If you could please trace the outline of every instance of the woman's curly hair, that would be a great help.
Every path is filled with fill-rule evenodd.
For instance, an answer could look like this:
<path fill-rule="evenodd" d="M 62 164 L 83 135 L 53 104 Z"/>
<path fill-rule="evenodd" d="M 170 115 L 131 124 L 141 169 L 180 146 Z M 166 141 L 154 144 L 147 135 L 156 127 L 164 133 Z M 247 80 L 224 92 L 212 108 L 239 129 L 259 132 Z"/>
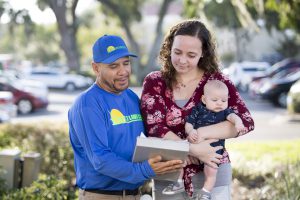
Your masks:
<path fill-rule="evenodd" d="M 176 82 L 175 73 L 175 69 L 172 65 L 171 60 L 171 50 L 175 36 L 180 35 L 194 36 L 198 38 L 202 42 L 202 46 L 203 56 L 198 63 L 198 67 L 206 72 L 213 73 L 219 71 L 217 59 L 215 51 L 215 45 L 213 41 L 212 42 L 212 37 L 209 31 L 201 21 L 195 20 L 191 20 L 186 20 L 172 27 L 169 32 L 166 36 L 159 53 L 159 60 L 162 65 L 162 70 L 161 68 L 162 75 L 165 80 L 168 87 L 172 89 L 172 85 Z"/>

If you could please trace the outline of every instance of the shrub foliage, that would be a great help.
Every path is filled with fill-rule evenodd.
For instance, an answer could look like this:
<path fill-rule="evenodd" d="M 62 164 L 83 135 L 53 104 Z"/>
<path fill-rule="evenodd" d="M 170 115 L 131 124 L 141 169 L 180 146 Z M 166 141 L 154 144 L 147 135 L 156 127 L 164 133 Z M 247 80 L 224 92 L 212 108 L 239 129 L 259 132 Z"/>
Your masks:
<path fill-rule="evenodd" d="M 23 153 L 38 152 L 42 155 L 42 158 L 40 174 L 44 175 L 44 178 L 39 180 L 29 188 L 25 188 L 15 192 L 11 191 L 14 198 L 10 199 L 18 199 L 17 196 L 22 195 L 28 192 L 37 196 L 42 195 L 45 200 L 47 197 L 52 195 L 51 189 L 61 189 L 56 192 L 59 197 L 49 198 L 50 199 L 68 199 L 74 195 L 74 189 L 73 185 L 75 177 L 73 163 L 73 154 L 69 140 L 68 133 L 68 129 L 66 124 L 56 124 L 40 123 L 38 124 L 8 124 L 0 126 L 0 149 L 9 148 L 14 148 L 18 147 Z M 29 191 L 37 189 L 44 192 L 38 192 L 34 193 L 30 192 Z M 50 186 L 48 190 L 42 189 L 43 185 Z M 3 189 L 0 188 L 0 192 L 3 193 Z M 42 194 L 47 194 L 45 198 Z M 9 196 L 6 192 L 5 196 Z M 24 198 L 27 199 L 32 199 L 30 198 Z M 37 198 L 31 198 L 34 199 L 39 199 Z"/>

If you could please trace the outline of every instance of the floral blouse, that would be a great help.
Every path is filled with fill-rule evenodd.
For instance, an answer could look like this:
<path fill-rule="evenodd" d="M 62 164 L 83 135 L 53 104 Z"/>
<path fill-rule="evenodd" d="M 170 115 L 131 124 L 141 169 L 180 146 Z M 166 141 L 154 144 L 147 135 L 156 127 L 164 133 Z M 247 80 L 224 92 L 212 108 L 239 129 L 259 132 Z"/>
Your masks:
<path fill-rule="evenodd" d="M 184 140 L 187 136 L 184 127 L 186 118 L 191 112 L 193 107 L 199 103 L 203 94 L 203 90 L 205 83 L 209 80 L 217 79 L 225 83 L 229 90 L 229 94 L 228 107 L 232 109 L 242 120 L 245 127 L 247 128 L 248 132 L 254 129 L 254 122 L 244 102 L 232 82 L 225 76 L 221 73 L 215 73 L 213 74 L 205 73 L 191 97 L 185 105 L 181 109 L 175 102 L 172 91 L 167 87 L 160 71 L 156 71 L 146 75 L 143 85 L 143 90 L 141 98 L 141 109 L 146 129 L 147 135 L 153 137 L 164 137 L 167 132 L 171 131 Z M 199 165 L 187 165 L 184 170 L 184 176 L 185 188 L 189 195 L 192 195 L 193 187 L 191 183 L 191 177 L 200 171 Z M 221 162 L 222 163 L 228 163 L 230 162 L 228 153 L 225 148 Z"/>

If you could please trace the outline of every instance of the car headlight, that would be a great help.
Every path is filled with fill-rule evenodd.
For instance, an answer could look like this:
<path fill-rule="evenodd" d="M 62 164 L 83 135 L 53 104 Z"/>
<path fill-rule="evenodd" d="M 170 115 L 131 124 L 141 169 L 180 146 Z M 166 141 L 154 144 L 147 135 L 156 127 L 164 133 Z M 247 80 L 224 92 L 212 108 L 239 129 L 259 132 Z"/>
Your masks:
<path fill-rule="evenodd" d="M 300 84 L 296 84 L 294 85 L 290 88 L 290 92 L 293 93 L 300 93 Z"/>

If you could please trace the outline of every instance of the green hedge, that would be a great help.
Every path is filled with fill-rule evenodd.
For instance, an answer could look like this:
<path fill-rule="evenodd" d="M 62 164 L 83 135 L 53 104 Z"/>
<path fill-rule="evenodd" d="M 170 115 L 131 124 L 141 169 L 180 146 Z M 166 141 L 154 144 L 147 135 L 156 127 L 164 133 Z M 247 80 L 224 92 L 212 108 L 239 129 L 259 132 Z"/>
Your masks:
<path fill-rule="evenodd" d="M 73 163 L 73 154 L 69 140 L 68 132 L 68 128 L 66 124 L 59 124 L 39 123 L 37 124 L 8 124 L 0 126 L 0 149 L 9 148 L 14 148 L 18 147 L 23 153 L 34 152 L 38 152 L 42 155 L 41 172 L 40 170 L 41 175 L 44 175 L 44 179 L 40 179 L 36 184 L 32 186 L 33 188 L 42 183 L 48 183 L 48 184 L 62 181 L 65 184 L 57 184 L 62 188 L 57 192 L 66 195 L 66 199 L 71 199 L 74 197 L 74 187 L 75 177 Z M 25 193 L 24 192 L 31 189 L 27 188 L 18 191 L 15 195 L 17 196 Z M 3 189 L 0 188 L 0 193 L 3 193 Z M 48 192 L 51 192 L 51 186 Z M 65 199 L 65 198 L 55 198 L 58 199 Z M 18 199 L 17 197 L 10 199 Z M 40 190 L 43 184 L 39 187 Z M 8 196 L 7 193 L 3 196 Z M 13 192 L 17 191 L 8 191 Z"/>
<path fill-rule="evenodd" d="M 58 180 L 57 177 L 53 176 L 47 176 L 43 175 L 29 187 L 22 188 L 18 190 L 7 191 L 2 195 L 1 199 L 4 200 L 62 200 L 75 199 L 74 193 L 70 193 L 67 189 L 67 185 L 65 181 L 63 180 Z"/>

